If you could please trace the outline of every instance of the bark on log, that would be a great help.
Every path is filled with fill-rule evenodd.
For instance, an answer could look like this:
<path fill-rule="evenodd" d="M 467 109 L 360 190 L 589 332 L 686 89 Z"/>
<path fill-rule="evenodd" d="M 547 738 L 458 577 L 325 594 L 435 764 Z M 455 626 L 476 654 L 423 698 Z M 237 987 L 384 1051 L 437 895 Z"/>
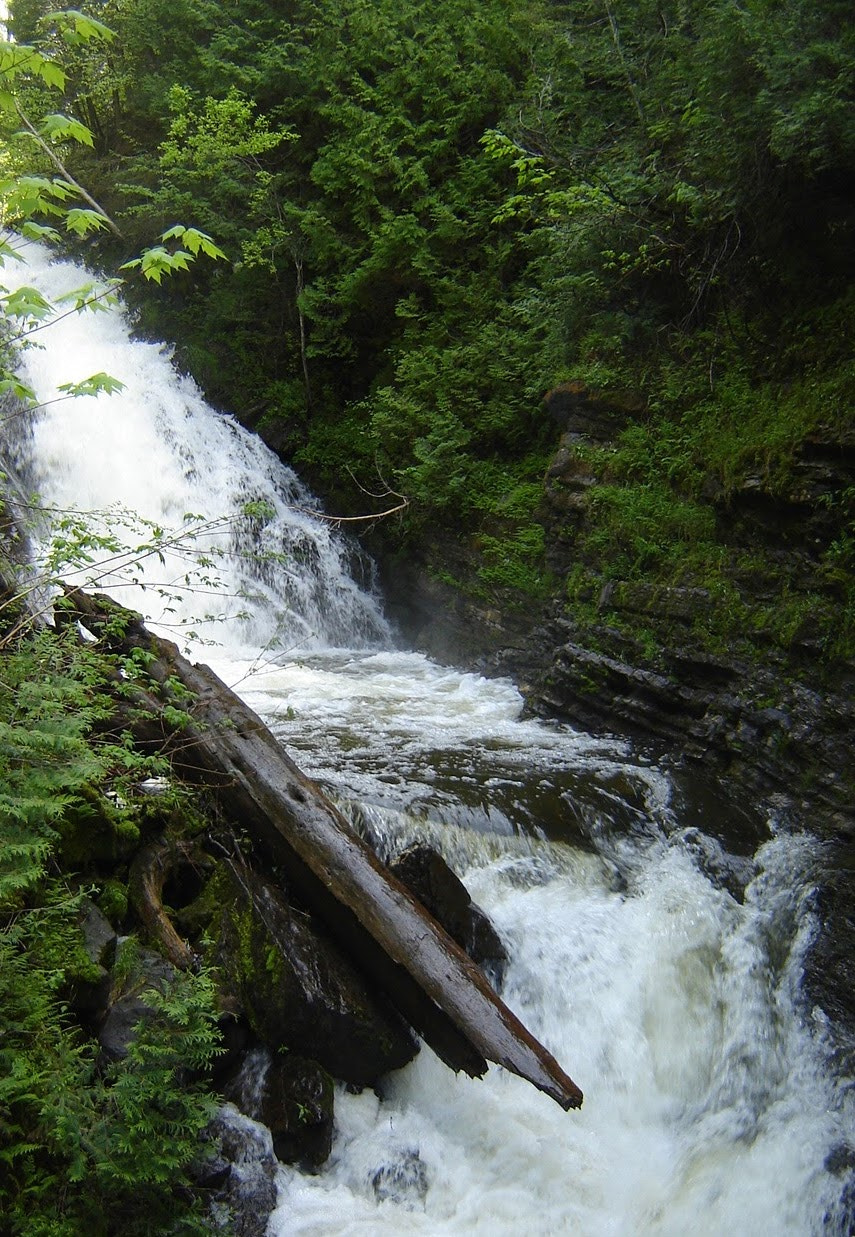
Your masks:
<path fill-rule="evenodd" d="M 258 716 L 206 666 L 190 664 L 172 643 L 150 634 L 137 618 L 127 628 L 121 643 L 139 644 L 157 655 L 146 671 L 161 684 L 174 677 L 192 694 L 193 723 L 183 727 L 172 746 L 172 762 L 184 775 L 215 789 L 224 808 L 242 827 L 255 832 L 270 849 L 307 905 L 319 914 L 344 950 L 385 990 L 407 1020 L 450 1067 L 477 1076 L 485 1072 L 488 1059 L 531 1082 L 565 1109 L 580 1106 L 583 1094 L 555 1060 L 499 998 L 477 966 L 358 837 L 320 788 L 297 768 Z M 65 602 L 94 633 L 106 632 L 105 612 L 115 617 L 118 607 L 108 598 L 68 589 Z"/>
<path fill-rule="evenodd" d="M 188 970 L 194 966 L 193 951 L 179 935 L 164 909 L 162 901 L 163 888 L 168 874 L 178 863 L 187 859 L 187 847 L 170 845 L 161 839 L 143 848 L 136 856 L 129 871 L 129 898 L 151 939 L 158 943 L 164 955 L 177 969 Z"/>

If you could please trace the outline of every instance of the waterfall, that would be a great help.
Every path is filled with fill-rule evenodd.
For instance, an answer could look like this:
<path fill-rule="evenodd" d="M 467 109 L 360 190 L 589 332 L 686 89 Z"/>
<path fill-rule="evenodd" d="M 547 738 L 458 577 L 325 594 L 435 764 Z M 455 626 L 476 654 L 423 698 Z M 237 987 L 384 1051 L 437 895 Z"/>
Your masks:
<path fill-rule="evenodd" d="M 317 1177 L 283 1168 L 272 1237 L 386 1233 L 648 1237 L 848 1234 L 853 1214 L 835 1165 L 852 1163 L 852 1096 L 825 1069 L 822 1016 L 803 1004 L 799 981 L 814 925 L 807 874 L 816 843 L 745 811 L 757 835 L 739 856 L 728 852 L 728 838 L 744 829 L 724 795 L 698 794 L 627 743 L 520 719 L 521 700 L 513 684 L 439 667 L 418 654 L 396 648 L 354 549 L 331 527 L 297 478 L 229 417 L 214 412 L 161 346 L 132 340 L 120 307 L 94 317 L 74 314 L 46 332 L 24 358 L 24 374 L 46 407 L 7 422 L 4 448 L 26 490 L 39 492 L 44 508 L 32 536 L 47 558 L 69 511 L 87 510 L 102 536 L 149 547 L 96 574 L 100 584 L 171 633 L 175 627 L 214 642 L 204 657 L 260 711 L 278 736 L 386 856 L 423 837 L 443 851 L 497 927 L 512 956 L 502 995 L 584 1088 L 585 1105 L 572 1115 L 497 1067 L 479 1082 L 452 1075 L 426 1049 L 377 1094 L 338 1094 L 334 1154 Z M 28 268 L 5 274 L 55 297 L 87 276 L 35 249 Z M 126 384 L 121 394 L 53 403 L 60 385 L 103 370 Z M 162 535 L 186 525 L 192 538 Z"/>
<path fill-rule="evenodd" d="M 131 339 L 121 305 L 97 314 L 72 311 L 50 326 L 48 335 L 35 335 L 23 358 L 22 373 L 43 404 L 34 414 L 12 417 L 8 450 L 30 489 L 38 493 L 48 515 L 34 534 L 46 557 L 76 512 L 84 513 L 90 533 L 105 543 L 98 557 L 108 568 L 65 573 L 70 582 L 96 583 L 122 601 L 131 599 L 161 629 L 215 642 L 236 651 L 388 644 L 391 635 L 375 598 L 356 583 L 357 553 L 324 518 L 316 501 L 291 470 L 281 465 L 263 443 L 228 416 L 214 414 L 191 379 L 174 371 L 168 348 Z M 54 304 L 90 280 L 88 273 L 68 261 L 52 263 L 44 247 L 25 246 L 27 262 L 4 270 L 6 287 L 34 284 Z M 103 372 L 125 385 L 118 394 L 63 399 L 60 387 Z"/>

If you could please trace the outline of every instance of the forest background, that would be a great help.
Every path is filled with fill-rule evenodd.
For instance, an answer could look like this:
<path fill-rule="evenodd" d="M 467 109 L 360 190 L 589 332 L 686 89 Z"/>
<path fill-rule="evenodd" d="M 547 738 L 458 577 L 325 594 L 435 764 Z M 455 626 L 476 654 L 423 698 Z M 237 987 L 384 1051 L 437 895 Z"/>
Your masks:
<path fill-rule="evenodd" d="M 855 36 L 848 6 L 836 0 L 716 0 L 706 3 L 586 0 L 571 5 L 467 2 L 239 4 L 124 0 L 97 7 L 116 39 L 66 49 L 68 107 L 90 127 L 95 144 L 75 147 L 74 169 L 122 226 L 92 257 L 114 264 L 181 218 L 214 235 L 231 261 L 203 268 L 140 304 L 140 329 L 178 342 L 178 356 L 213 400 L 257 426 L 341 514 L 361 513 L 382 479 L 411 501 L 405 518 L 380 527 L 375 544 L 381 556 L 400 547 L 469 589 L 530 609 L 531 598 L 566 596 L 579 612 L 609 579 L 702 585 L 711 599 L 698 640 L 786 646 L 808 614 L 824 658 L 849 655 L 853 634 L 851 485 L 829 492 L 822 544 L 810 546 L 809 580 L 793 590 L 791 568 L 757 546 L 727 546 L 727 502 L 747 484 L 774 497 L 792 489 L 795 466 L 812 438 L 851 439 Z M 552 569 L 544 548 L 543 475 L 559 436 L 542 403 L 545 392 L 568 380 L 627 396 L 625 426 L 606 442 L 579 442 L 577 468 L 595 480 L 568 571 Z M 12 25 L 20 40 L 36 37 L 45 5 L 18 0 Z M 740 583 L 764 575 L 768 604 L 747 603 Z"/>

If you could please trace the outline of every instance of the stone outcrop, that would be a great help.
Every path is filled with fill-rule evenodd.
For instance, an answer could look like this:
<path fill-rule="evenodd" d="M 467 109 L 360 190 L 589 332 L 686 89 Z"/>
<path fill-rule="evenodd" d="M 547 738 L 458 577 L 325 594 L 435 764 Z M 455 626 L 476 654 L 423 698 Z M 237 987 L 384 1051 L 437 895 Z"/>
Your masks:
<path fill-rule="evenodd" d="M 350 963 L 304 912 L 297 912 L 274 885 L 234 862 L 222 864 L 201 899 L 217 908 L 208 927 L 217 941 L 212 959 L 228 988 L 227 1001 L 243 1009 L 257 1038 L 274 1051 L 281 1048 L 311 1058 L 336 1077 L 357 1087 L 372 1085 L 386 1072 L 402 1067 L 416 1055 L 418 1046 L 396 1013 L 372 993 Z"/>
<path fill-rule="evenodd" d="M 425 844 L 414 844 L 390 864 L 390 869 L 412 892 L 449 934 L 485 972 L 497 988 L 501 986 L 508 960 L 508 955 L 495 929 L 487 916 L 472 900 L 465 886 L 438 852 Z"/>
<path fill-rule="evenodd" d="M 222 1094 L 246 1116 L 263 1124 L 271 1133 L 276 1158 L 283 1163 L 297 1162 L 310 1169 L 317 1169 L 327 1160 L 331 1149 L 333 1130 L 333 1079 L 317 1062 L 290 1053 L 274 1055 L 260 1045 L 249 1052 L 236 1073 L 222 1084 Z"/>
<path fill-rule="evenodd" d="M 98 1034 L 98 1039 L 104 1060 L 117 1061 L 126 1057 L 139 1024 L 156 1016 L 146 997 L 151 992 L 165 992 L 176 974 L 173 966 L 153 950 L 143 948 L 138 951 L 133 966 L 114 980 L 108 1003 Z"/>
<path fill-rule="evenodd" d="M 855 732 L 855 710 L 848 696 L 785 680 L 768 669 L 733 658 L 706 654 L 688 647 L 674 647 L 664 653 L 659 669 L 637 665 L 631 638 L 605 626 L 596 630 L 599 650 L 590 649 L 591 630 L 580 631 L 569 618 L 560 617 L 547 625 L 540 638 L 551 641 L 545 664 L 534 678 L 527 698 L 532 711 L 563 719 L 590 730 L 630 733 L 655 742 L 661 750 L 725 776 L 760 799 L 784 795 L 792 808 L 807 815 L 821 807 L 827 830 L 851 829 L 855 823 L 849 781 L 851 735 Z"/>
<path fill-rule="evenodd" d="M 243 1114 L 231 1103 L 224 1104 L 206 1130 L 204 1151 L 193 1171 L 194 1182 L 207 1199 L 212 1231 L 228 1231 L 236 1237 L 264 1237 L 267 1231 L 269 1217 L 277 1202 L 276 1177 L 278 1166 L 271 1133 L 266 1127 Z"/>
<path fill-rule="evenodd" d="M 817 594 L 833 609 L 837 597 L 835 580 L 820 569 L 821 556 L 840 532 L 836 497 L 855 488 L 855 431 L 839 430 L 807 439 L 785 482 L 752 472 L 726 490 L 710 475 L 703 492 L 728 561 L 725 571 L 734 606 L 731 641 L 702 636 L 719 601 L 708 582 L 687 576 L 676 583 L 647 578 L 617 579 L 584 547 L 592 496 L 600 483 L 587 448 L 607 446 L 630 421 L 644 421 L 644 400 L 632 392 L 609 392 L 568 381 L 547 394 L 544 408 L 561 433 L 545 475 L 540 517 L 546 532 L 547 561 L 556 579 L 556 597 L 526 610 L 488 602 L 450 580 L 471 581 L 478 566 L 477 544 L 458 541 L 431 545 L 429 555 L 448 570 L 436 574 L 417 562 L 384 564 L 384 582 L 393 600 L 393 612 L 409 639 L 434 657 L 489 673 L 507 674 L 517 680 L 532 712 L 564 719 L 587 729 L 640 736 L 672 759 L 694 763 L 759 799 L 784 796 L 790 808 L 827 833 L 855 832 L 855 770 L 849 752 L 854 716 L 855 663 L 827 660 L 817 619 L 810 611 L 809 598 Z M 784 645 L 766 630 L 764 616 L 785 598 L 806 599 Z M 585 579 L 569 601 L 559 597 L 566 579 L 581 570 Z"/>

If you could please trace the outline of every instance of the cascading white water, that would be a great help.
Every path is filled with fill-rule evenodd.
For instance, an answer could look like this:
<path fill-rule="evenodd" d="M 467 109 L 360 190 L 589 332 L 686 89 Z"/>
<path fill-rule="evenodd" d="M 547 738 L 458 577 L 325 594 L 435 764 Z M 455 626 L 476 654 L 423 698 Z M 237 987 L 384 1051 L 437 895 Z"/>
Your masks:
<path fill-rule="evenodd" d="M 56 385 L 104 370 L 127 384 L 121 395 L 50 404 L 6 443 L 23 475 L 49 506 L 98 511 L 132 509 L 158 528 L 180 524 L 188 511 L 217 526 L 209 550 L 211 582 L 200 584 L 184 553 L 147 558 L 116 595 L 161 623 L 192 622 L 217 643 L 204 657 L 260 711 L 308 772 L 323 779 L 358 825 L 388 854 L 420 836 L 442 849 L 492 918 L 512 954 L 503 995 L 582 1086 L 587 1096 L 581 1113 L 565 1114 L 541 1094 L 498 1069 L 476 1082 L 452 1075 L 425 1049 L 411 1066 L 389 1079 L 383 1095 L 338 1095 L 336 1141 L 328 1169 L 314 1178 L 283 1168 L 279 1205 L 270 1222 L 273 1236 L 420 1233 L 604 1237 L 744 1234 L 753 1237 L 848 1232 L 839 1178 L 825 1168 L 828 1156 L 853 1137 L 851 1102 L 824 1070 L 821 1020 L 800 1006 L 797 986 L 812 926 L 805 881 L 812 841 L 773 833 L 728 883 L 707 874 L 729 870 L 727 855 L 685 814 L 692 795 L 628 745 L 519 719 L 520 699 L 512 684 L 462 674 L 395 648 L 375 600 L 353 581 L 348 547 L 312 512 L 317 507 L 296 478 L 229 418 L 216 415 L 158 346 L 130 341 L 121 312 L 72 317 L 43 333 L 45 348 L 27 355 L 27 376 L 45 402 L 56 396 Z M 81 270 L 36 252 L 27 271 L 5 273 L 5 281 L 37 283 L 49 296 L 86 278 Z M 726 833 L 725 805 L 706 816 L 710 831 Z M 244 514 L 246 501 L 263 500 L 269 515 Z"/>
<path fill-rule="evenodd" d="M 164 347 L 131 340 L 123 314 L 116 308 L 98 314 L 71 312 L 32 339 L 24 357 L 23 373 L 45 406 L 32 417 L 14 417 L 14 453 L 29 485 L 55 513 L 50 522 L 55 532 L 67 511 L 86 511 L 96 532 L 116 536 L 130 552 L 95 556 L 108 561 L 108 568 L 81 572 L 121 599 L 134 596 L 140 609 L 163 625 L 247 651 L 388 644 L 390 632 L 374 599 L 353 580 L 351 551 L 320 516 L 318 504 L 292 471 L 279 465 L 264 444 L 229 417 L 213 415 L 192 380 L 177 374 Z M 22 246 L 27 262 L 3 271 L 5 286 L 37 285 L 51 303 L 91 280 L 87 272 L 67 262 L 52 264 L 43 247 Z M 121 394 L 64 399 L 59 387 L 103 372 L 125 385 Z M 135 579 L 147 588 L 147 598 L 127 582 Z"/>

